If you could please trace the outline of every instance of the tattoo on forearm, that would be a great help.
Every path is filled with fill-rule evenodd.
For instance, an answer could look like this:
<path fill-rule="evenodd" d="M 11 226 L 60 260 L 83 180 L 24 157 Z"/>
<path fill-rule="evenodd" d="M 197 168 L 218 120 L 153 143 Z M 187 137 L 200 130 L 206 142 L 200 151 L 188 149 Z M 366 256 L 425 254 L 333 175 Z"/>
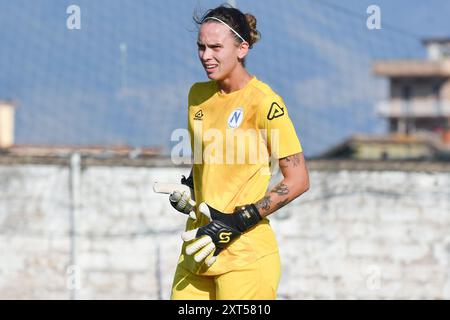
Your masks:
<path fill-rule="evenodd" d="M 266 211 L 270 209 L 271 201 L 270 196 L 265 196 L 265 197 L 258 201 L 255 205 L 258 209 L 262 209 Z"/>
<path fill-rule="evenodd" d="M 276 204 L 276 210 L 280 209 L 281 208 L 287 204 L 288 202 L 289 204 L 289 199 L 287 198 L 283 200 Z"/>
<path fill-rule="evenodd" d="M 288 165 L 283 164 L 284 162 L 285 161 L 282 162 L 280 161 L 279 165 L 281 169 L 288 168 Z"/>
<path fill-rule="evenodd" d="M 282 159 L 286 164 L 284 165 L 280 164 L 280 165 L 282 168 L 286 168 L 290 165 L 297 167 L 299 164 L 300 166 L 301 159 L 299 155 L 300 154 L 294 154 L 296 155 L 289 156 Z"/>
<path fill-rule="evenodd" d="M 277 193 L 279 195 L 285 195 L 289 193 L 289 191 L 288 186 L 282 183 L 280 183 L 274 188 L 273 188 L 271 192 L 273 193 Z"/>

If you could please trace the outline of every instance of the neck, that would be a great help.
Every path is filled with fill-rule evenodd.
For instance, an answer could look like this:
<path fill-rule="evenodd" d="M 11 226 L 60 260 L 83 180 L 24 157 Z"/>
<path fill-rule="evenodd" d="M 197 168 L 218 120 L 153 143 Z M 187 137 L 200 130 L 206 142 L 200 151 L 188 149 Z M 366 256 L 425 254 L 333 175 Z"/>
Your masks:
<path fill-rule="evenodd" d="M 226 94 L 239 90 L 245 87 L 247 83 L 251 80 L 252 76 L 248 73 L 246 69 L 239 65 L 225 80 L 218 80 L 218 84 L 220 92 Z"/>

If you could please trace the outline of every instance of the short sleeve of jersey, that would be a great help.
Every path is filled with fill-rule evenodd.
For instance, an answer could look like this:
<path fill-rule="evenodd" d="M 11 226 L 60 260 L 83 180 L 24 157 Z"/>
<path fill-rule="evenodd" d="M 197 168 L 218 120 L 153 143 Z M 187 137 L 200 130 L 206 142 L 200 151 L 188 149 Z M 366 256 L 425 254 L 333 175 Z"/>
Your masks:
<path fill-rule="evenodd" d="M 288 114 L 288 111 L 281 97 L 277 95 L 270 95 L 262 99 L 262 103 L 260 117 L 260 128 L 265 129 L 265 133 L 267 134 L 267 145 L 270 155 L 277 159 L 283 158 L 294 154 L 302 152 L 302 147 L 299 140 L 292 122 Z"/>
<path fill-rule="evenodd" d="M 195 83 L 190 87 L 188 95 L 188 106 L 191 106 L 193 102 L 194 98 L 197 93 L 198 90 L 197 89 L 198 85 Z"/>

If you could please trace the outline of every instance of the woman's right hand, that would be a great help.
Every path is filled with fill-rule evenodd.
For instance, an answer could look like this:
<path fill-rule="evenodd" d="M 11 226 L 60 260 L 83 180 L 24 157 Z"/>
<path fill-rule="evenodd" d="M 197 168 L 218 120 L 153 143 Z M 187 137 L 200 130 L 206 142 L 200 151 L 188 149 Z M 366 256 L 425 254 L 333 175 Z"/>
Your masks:
<path fill-rule="evenodd" d="M 189 215 L 189 217 L 195 220 L 196 220 L 196 216 L 195 212 L 196 206 L 196 202 L 192 199 L 191 192 L 185 191 L 174 190 L 170 195 L 169 197 L 170 203 L 176 210 L 182 213 Z"/>
<path fill-rule="evenodd" d="M 188 214 L 191 219 L 196 220 L 196 203 L 194 199 L 194 189 L 192 176 L 186 178 L 183 176 L 180 183 L 163 183 L 155 181 L 153 185 L 153 191 L 157 193 L 169 194 L 169 200 L 171 205 L 178 211 L 184 214 Z"/>

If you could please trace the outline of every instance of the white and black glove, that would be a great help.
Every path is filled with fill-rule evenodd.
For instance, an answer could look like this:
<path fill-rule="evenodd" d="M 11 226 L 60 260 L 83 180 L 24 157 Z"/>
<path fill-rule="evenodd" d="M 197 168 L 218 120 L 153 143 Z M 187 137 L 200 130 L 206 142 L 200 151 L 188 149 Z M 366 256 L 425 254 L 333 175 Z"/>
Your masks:
<path fill-rule="evenodd" d="M 189 215 L 189 217 L 195 220 L 196 218 L 195 209 L 196 203 L 194 199 L 193 185 L 193 181 L 192 177 L 186 178 L 182 175 L 181 184 L 189 187 L 189 193 L 186 189 L 185 191 L 179 190 L 175 190 L 170 194 L 169 199 L 172 206 L 178 211 L 185 214 Z"/>
<path fill-rule="evenodd" d="M 155 182 L 153 188 L 155 192 L 160 193 L 166 193 L 170 194 L 169 197 L 170 204 L 178 211 L 184 214 L 189 215 L 190 218 L 196 220 L 196 216 L 195 211 L 196 207 L 196 203 L 194 199 L 194 190 L 193 181 L 192 177 L 186 178 L 182 175 L 181 184 L 165 183 L 161 183 Z"/>
<path fill-rule="evenodd" d="M 196 262 L 200 262 L 204 260 L 208 267 L 212 265 L 216 260 L 220 252 L 226 248 L 237 238 L 243 233 L 252 228 L 262 220 L 257 208 L 254 204 L 236 207 L 233 214 L 229 214 L 223 213 L 211 207 L 204 202 L 199 205 L 199 211 L 210 219 L 210 223 L 199 228 L 184 232 L 181 238 L 186 241 L 196 240 L 186 247 L 186 254 L 193 255 Z"/>

